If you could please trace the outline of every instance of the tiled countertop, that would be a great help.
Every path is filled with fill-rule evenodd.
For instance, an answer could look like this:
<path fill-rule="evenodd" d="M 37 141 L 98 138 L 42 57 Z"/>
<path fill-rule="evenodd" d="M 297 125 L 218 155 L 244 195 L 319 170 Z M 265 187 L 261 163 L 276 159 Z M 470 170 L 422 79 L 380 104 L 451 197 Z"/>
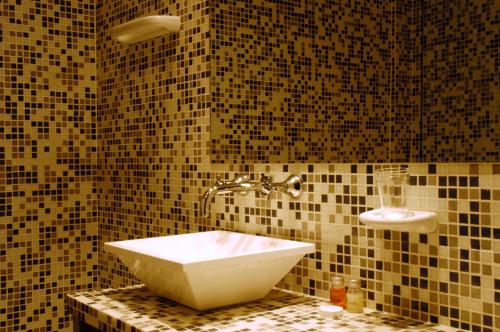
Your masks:
<path fill-rule="evenodd" d="M 322 318 L 319 312 L 319 305 L 326 304 L 326 300 L 274 289 L 264 300 L 202 312 L 196 311 L 152 294 L 142 285 L 116 289 L 95 290 L 68 294 L 66 300 L 70 313 L 76 316 L 85 323 L 105 331 L 262 331 L 368 331 L 372 332 L 385 331 L 421 331 L 438 332 L 459 331 L 450 327 L 428 324 L 390 314 L 367 309 L 363 314 L 344 313 L 343 318 Z"/>

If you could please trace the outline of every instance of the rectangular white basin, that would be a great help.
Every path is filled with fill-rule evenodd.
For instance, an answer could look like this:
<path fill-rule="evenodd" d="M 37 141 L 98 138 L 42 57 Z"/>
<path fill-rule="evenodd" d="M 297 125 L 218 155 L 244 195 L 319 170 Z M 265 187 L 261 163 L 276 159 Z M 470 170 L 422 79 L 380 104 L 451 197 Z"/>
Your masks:
<path fill-rule="evenodd" d="M 313 253 L 315 249 L 314 244 L 224 231 L 205 232 L 104 243 L 105 250 L 115 254 L 128 267 L 129 271 L 135 275 L 151 290 L 159 295 L 198 310 L 204 310 L 228 305 L 256 300 L 264 297 L 291 269 L 306 254 Z"/>

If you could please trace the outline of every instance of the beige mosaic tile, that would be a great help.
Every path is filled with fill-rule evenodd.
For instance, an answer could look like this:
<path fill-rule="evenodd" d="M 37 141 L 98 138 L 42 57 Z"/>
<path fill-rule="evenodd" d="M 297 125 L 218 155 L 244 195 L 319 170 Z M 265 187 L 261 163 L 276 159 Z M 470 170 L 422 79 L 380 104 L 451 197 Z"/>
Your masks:
<path fill-rule="evenodd" d="M 233 331 L 381 331 L 388 332 L 393 331 L 452 332 L 460 330 L 434 324 L 424 323 L 390 314 L 367 309 L 361 314 L 353 314 L 345 312 L 341 318 L 322 318 L 318 308 L 325 303 L 322 299 L 285 291 L 273 290 L 263 300 L 202 312 L 197 311 L 153 295 L 145 288 L 140 285 L 117 289 L 109 289 L 69 294 L 66 298 L 69 310 L 77 319 L 103 331 Z"/>
<path fill-rule="evenodd" d="M 243 165 L 211 165 L 210 181 L 203 180 L 199 192 L 213 183 L 216 173 L 229 179 L 240 173 L 249 173 L 254 180 L 267 171 L 278 181 L 283 180 L 292 168 L 306 180 L 302 197 L 296 202 L 281 194 L 272 194 L 270 198 L 258 194 L 218 196 L 211 205 L 210 225 L 205 219 L 196 219 L 198 211 L 194 210 L 192 232 L 219 228 L 316 243 L 317 252 L 307 257 L 282 280 L 278 287 L 327 298 L 330 277 L 337 274 L 361 277 L 368 307 L 422 320 L 434 322 L 469 330 L 494 331 L 497 327 L 494 319 L 499 313 L 482 311 L 482 307 L 494 307 L 498 281 L 488 272 L 492 266 L 498 270 L 498 262 L 491 261 L 496 250 L 492 245 L 498 242 L 499 214 L 480 213 L 480 202 L 494 202 L 491 188 L 483 186 L 481 175 L 469 175 L 468 168 L 476 168 L 474 164 L 451 168 L 446 164 L 409 164 L 410 179 L 409 206 L 435 206 L 439 220 L 439 231 L 429 234 L 419 234 L 372 230 L 360 223 L 357 216 L 360 212 L 376 207 L 373 170 L 381 165 L 366 164 L 338 165 L 307 164 L 279 165 L 256 164 L 251 166 Z M 479 190 L 478 200 L 458 199 L 459 189 Z M 117 263 L 118 275 L 127 277 L 126 268 Z M 437 179 L 433 185 L 427 180 L 431 177 Z M 176 229 L 167 229 L 167 233 L 175 233 Z M 114 280 L 109 285 L 120 285 Z M 479 315 L 482 320 L 472 320 Z M 419 201 L 429 202 L 418 205 Z"/>

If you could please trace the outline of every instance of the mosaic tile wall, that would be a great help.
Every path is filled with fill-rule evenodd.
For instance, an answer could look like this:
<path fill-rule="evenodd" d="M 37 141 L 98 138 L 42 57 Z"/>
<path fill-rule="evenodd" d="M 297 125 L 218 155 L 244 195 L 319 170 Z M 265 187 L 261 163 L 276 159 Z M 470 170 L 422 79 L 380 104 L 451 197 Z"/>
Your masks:
<path fill-rule="evenodd" d="M 0 1 L 0 331 L 59 331 L 70 330 L 69 317 L 65 316 L 64 296 L 67 292 L 96 287 L 98 262 L 97 241 L 98 227 L 94 178 L 97 158 L 96 115 L 96 51 L 95 47 L 94 2 L 85 0 L 55 1 Z"/>
<path fill-rule="evenodd" d="M 100 235 L 103 242 L 114 240 L 191 231 L 202 188 L 197 186 L 202 165 L 209 165 L 209 75 L 209 14 L 207 1 L 117 1 L 104 1 L 98 10 L 97 22 L 98 30 L 99 104 L 100 108 L 98 113 L 99 153 L 98 162 Z M 141 16 L 154 14 L 166 14 L 181 16 L 182 27 L 180 32 L 135 45 L 124 45 L 111 40 L 108 30 L 113 26 Z M 114 257 L 103 252 L 101 256 L 101 284 L 105 286 L 128 283 L 129 279 L 121 271 Z"/>
<path fill-rule="evenodd" d="M 97 3 L 89 1 L 43 2 L 2 2 L 0 13 L 0 141 L 0 330 L 70 330 L 70 323 L 64 313 L 63 293 L 89 287 L 126 285 L 137 282 L 115 258 L 101 251 L 97 262 L 98 236 L 104 241 L 214 229 L 228 229 L 315 242 L 319 252 L 304 260 L 279 286 L 325 297 L 332 273 L 362 276 L 369 307 L 468 329 L 488 331 L 500 329 L 499 282 L 500 194 L 499 164 L 412 164 L 412 205 L 439 211 L 440 232 L 426 236 L 392 232 L 374 232 L 359 224 L 357 213 L 373 206 L 372 165 L 353 164 L 292 164 L 222 165 L 210 164 L 210 116 L 211 98 L 228 95 L 215 93 L 213 77 L 219 72 L 217 58 L 212 59 L 210 34 L 216 33 L 219 8 L 210 2 L 185 0 L 123 1 L 116 0 Z M 210 219 L 199 219 L 199 198 L 218 173 L 233 175 L 245 171 L 255 178 L 267 171 L 280 180 L 293 171 L 307 180 L 306 193 L 298 203 L 276 194 L 270 199 L 254 195 L 216 198 Z M 144 14 L 180 14 L 183 26 L 180 33 L 127 47 L 111 41 L 107 29 L 114 25 Z M 393 21 L 390 26 L 376 26 L 387 34 L 399 23 L 409 28 L 394 36 L 411 48 L 419 42 L 404 36 L 414 35 L 415 3 L 389 6 L 396 16 L 405 13 L 406 21 Z M 413 110 L 415 92 L 409 83 L 407 92 L 396 96 L 389 90 L 373 97 Z M 367 85 L 348 87 L 350 76 L 362 75 L 354 69 L 368 64 L 339 59 L 347 68 L 340 77 L 343 94 Z M 418 85 L 412 55 L 405 54 L 407 74 L 402 73 L 394 79 Z M 346 33 L 368 33 L 354 30 L 373 23 L 371 18 L 345 25 Z M 491 96 L 490 79 L 474 82 L 485 90 L 483 107 Z M 413 153 L 404 147 L 378 150 L 380 159 L 392 153 Z M 282 7 L 291 23 L 303 18 L 287 5 Z M 305 67 L 311 56 L 322 60 L 328 47 L 303 57 Z M 358 9 L 367 14 L 387 15 L 387 11 L 369 11 L 360 7 L 349 9 L 353 15 Z M 342 47 L 362 47 L 359 37 Z M 355 155 L 365 156 L 369 148 L 362 147 Z M 356 119 L 347 119 L 345 128 L 356 123 Z M 310 151 L 315 157 L 321 148 L 315 146 Z M 304 31 L 299 29 L 292 36 L 298 39 Z M 386 81 L 372 73 L 384 88 Z M 355 104 L 342 106 L 359 112 Z M 338 10 L 336 20 L 347 20 Z M 402 140 L 412 140 L 401 130 Z M 97 46 L 93 36 L 98 25 Z M 385 50 L 378 55 L 387 59 Z M 303 151 L 294 155 L 304 158 Z"/>
<path fill-rule="evenodd" d="M 392 22 L 394 34 L 394 43 L 395 47 L 391 49 L 391 58 L 393 62 L 391 77 L 393 77 L 393 87 L 391 91 L 391 97 L 392 113 L 384 119 L 391 123 L 390 132 L 390 159 L 394 162 L 420 162 L 422 155 L 420 122 L 421 100 L 421 17 L 421 0 L 406 0 L 404 1 L 396 1 L 395 8 L 396 19 Z"/>
<path fill-rule="evenodd" d="M 210 143 L 210 100 L 217 59 L 210 60 L 210 39 L 214 34 L 209 21 L 218 19 L 207 1 L 137 1 L 133 2 L 109 1 L 98 8 L 99 117 L 98 127 L 99 145 L 98 169 L 99 233 L 104 241 L 217 229 L 227 229 L 314 242 L 318 249 L 317 253 L 305 259 L 281 282 L 280 287 L 326 297 L 330 277 L 334 274 L 362 276 L 368 306 L 415 318 L 434 321 L 476 331 L 492 331 L 500 328 L 499 281 L 495 279 L 499 269 L 500 209 L 499 164 L 409 164 L 412 175 L 411 207 L 438 211 L 440 223 L 439 232 L 427 235 L 374 231 L 360 224 L 357 217 L 358 213 L 374 206 L 373 164 L 277 164 L 233 165 L 211 164 Z M 230 178 L 239 172 L 250 173 L 255 180 L 263 173 L 270 173 L 279 181 L 291 173 L 301 174 L 306 181 L 305 193 L 299 201 L 290 201 L 287 197 L 275 194 L 269 199 L 258 195 L 216 197 L 210 218 L 199 218 L 199 199 L 206 188 L 213 184 L 218 173 Z M 181 33 L 126 47 L 111 41 L 107 31 L 109 27 L 132 18 L 151 13 L 170 13 L 182 16 Z M 114 256 L 100 252 L 100 284 L 104 287 L 116 287 L 138 282 Z M 412 101 L 403 96 L 397 102 L 412 110 Z M 397 12 L 412 11 L 412 5 L 397 7 Z M 396 78 L 400 80 L 416 80 L 412 74 Z M 406 66 L 412 68 L 412 57 L 408 55 Z M 419 44 L 417 40 L 408 40 L 406 46 Z M 410 87 L 406 96 L 414 96 Z"/>
<path fill-rule="evenodd" d="M 427 0 L 424 3 L 424 31 L 423 48 L 424 52 L 423 71 L 423 154 L 426 161 L 454 162 L 461 161 L 500 161 L 500 65 L 499 56 L 500 6 L 498 1 L 492 0 L 460 1 Z"/>
<path fill-rule="evenodd" d="M 500 158 L 499 51 L 498 37 L 500 8 L 495 0 L 468 1 L 422 0 L 402 1 L 364 1 L 355 5 L 350 1 L 293 1 L 283 2 L 234 0 L 221 3 L 215 0 L 211 8 L 212 101 L 212 161 L 217 163 L 348 162 L 420 161 L 431 162 L 495 162 Z"/>
<path fill-rule="evenodd" d="M 211 88 L 212 99 L 211 140 L 212 161 L 218 163 L 317 162 L 381 162 L 389 160 L 392 153 L 412 153 L 405 139 L 404 147 L 395 149 L 391 145 L 391 131 L 399 117 L 408 117 L 402 113 L 408 109 L 394 112 L 397 96 L 394 90 L 396 80 L 402 82 L 403 74 L 396 77 L 396 60 L 400 55 L 395 41 L 409 36 L 395 32 L 396 27 L 409 23 L 398 20 L 412 4 L 400 4 L 396 1 L 306 1 L 263 1 L 231 0 L 233 1 L 211 1 L 211 47 L 212 65 Z M 401 138 L 408 132 L 402 127 L 396 137 Z M 409 156 L 393 158 L 409 160 Z M 406 125 L 414 129 L 411 121 Z"/>

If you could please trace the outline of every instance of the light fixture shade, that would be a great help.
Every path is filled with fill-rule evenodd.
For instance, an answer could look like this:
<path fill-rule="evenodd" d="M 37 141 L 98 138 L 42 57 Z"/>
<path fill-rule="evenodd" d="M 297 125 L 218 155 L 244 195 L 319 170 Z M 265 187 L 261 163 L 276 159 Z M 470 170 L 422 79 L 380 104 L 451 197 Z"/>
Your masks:
<path fill-rule="evenodd" d="M 114 27 L 110 29 L 110 33 L 113 39 L 123 43 L 130 44 L 152 39 L 166 34 L 180 31 L 181 21 L 179 16 L 154 15 L 156 16 L 149 16 L 141 17 Z"/>

